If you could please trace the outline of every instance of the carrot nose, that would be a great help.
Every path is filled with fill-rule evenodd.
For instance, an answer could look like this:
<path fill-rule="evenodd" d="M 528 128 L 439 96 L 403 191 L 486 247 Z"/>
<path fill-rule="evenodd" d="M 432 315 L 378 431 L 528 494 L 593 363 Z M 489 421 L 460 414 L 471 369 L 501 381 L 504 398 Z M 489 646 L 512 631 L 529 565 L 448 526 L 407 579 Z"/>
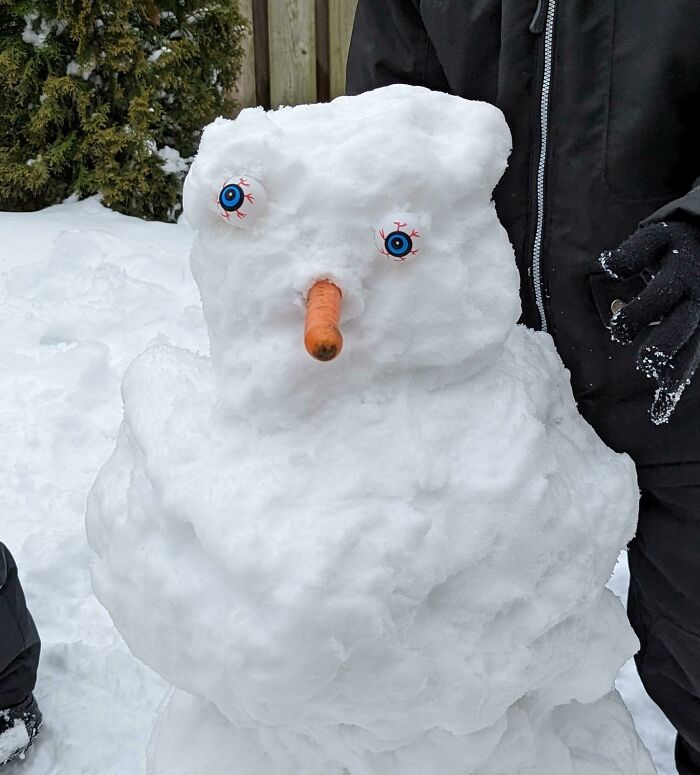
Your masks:
<path fill-rule="evenodd" d="M 327 280 L 320 280 L 315 283 L 309 291 L 307 298 L 304 343 L 309 354 L 320 361 L 331 361 L 341 352 L 343 344 L 343 338 L 339 329 L 342 300 L 342 292 L 336 285 Z"/>

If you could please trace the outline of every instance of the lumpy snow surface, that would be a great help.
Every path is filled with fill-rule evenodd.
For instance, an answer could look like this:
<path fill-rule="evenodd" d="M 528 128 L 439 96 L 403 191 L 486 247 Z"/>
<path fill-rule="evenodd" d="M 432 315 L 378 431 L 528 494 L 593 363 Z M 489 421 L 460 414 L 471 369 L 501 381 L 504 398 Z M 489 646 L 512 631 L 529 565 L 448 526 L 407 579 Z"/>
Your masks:
<path fill-rule="evenodd" d="M 30 739 L 25 723 L 16 722 L 0 735 L 0 762 L 4 762 L 12 756 L 14 758 L 19 758 L 17 751 L 22 751 L 28 747 Z"/>
<path fill-rule="evenodd" d="M 567 376 L 549 337 L 519 327 L 518 279 L 511 248 L 490 198 L 505 165 L 511 141 L 502 115 L 493 107 L 412 87 L 391 87 L 362 96 L 270 113 L 246 111 L 235 122 L 220 120 L 208 128 L 186 184 L 186 214 L 198 231 L 192 262 L 212 343 L 211 359 L 169 346 L 152 347 L 131 365 L 123 383 L 125 413 L 116 449 L 92 488 L 88 509 L 89 540 L 98 557 L 93 570 L 94 589 L 135 654 L 179 689 L 163 707 L 148 755 L 152 775 L 199 771 L 240 775 L 604 775 L 648 775 L 654 769 L 613 686 L 614 674 L 638 646 L 619 602 L 605 587 L 619 551 L 634 533 L 638 494 L 632 462 L 608 450 L 577 413 Z M 332 363 L 316 363 L 303 351 L 304 294 L 319 279 L 331 279 L 342 289 L 344 350 Z M 250 182 L 260 194 L 249 221 L 228 217 L 216 199 L 231 180 Z M 383 254 L 376 244 L 386 222 L 415 233 L 417 252 L 400 261 Z"/>

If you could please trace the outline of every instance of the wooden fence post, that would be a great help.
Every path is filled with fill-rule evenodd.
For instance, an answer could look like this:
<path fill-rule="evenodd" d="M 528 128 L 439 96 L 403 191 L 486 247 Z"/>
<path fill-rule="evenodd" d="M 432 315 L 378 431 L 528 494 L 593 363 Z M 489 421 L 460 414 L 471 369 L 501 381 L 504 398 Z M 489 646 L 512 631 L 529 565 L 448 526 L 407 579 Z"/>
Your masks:
<path fill-rule="evenodd" d="M 331 98 L 344 94 L 345 88 L 345 75 L 348 51 L 357 4 L 357 0 L 330 0 L 329 26 L 330 30 L 330 65 L 331 87 Z"/>
<path fill-rule="evenodd" d="M 256 63 L 254 39 L 253 28 L 245 41 L 243 69 L 236 85 L 233 95 L 239 106 L 243 108 L 257 105 L 256 86 Z M 239 7 L 242 14 L 253 25 L 253 11 L 252 0 L 239 0 Z"/>
<path fill-rule="evenodd" d="M 239 0 L 241 12 L 252 22 L 253 30 L 245 44 L 245 60 L 243 70 L 235 91 L 235 97 L 241 107 L 260 105 L 267 108 L 326 100 L 344 93 L 346 63 L 357 0 Z"/>
<path fill-rule="evenodd" d="M 271 107 L 315 102 L 317 95 L 316 89 L 315 46 L 315 0 L 272 0 L 268 3 L 270 46 L 270 77 Z"/>

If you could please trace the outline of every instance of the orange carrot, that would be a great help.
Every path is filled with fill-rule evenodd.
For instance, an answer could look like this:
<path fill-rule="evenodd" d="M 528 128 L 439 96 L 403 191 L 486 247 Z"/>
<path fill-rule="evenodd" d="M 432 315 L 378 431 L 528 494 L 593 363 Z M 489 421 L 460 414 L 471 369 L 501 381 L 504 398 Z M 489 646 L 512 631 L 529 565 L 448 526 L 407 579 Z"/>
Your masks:
<path fill-rule="evenodd" d="M 307 351 L 316 359 L 322 361 L 329 361 L 335 358 L 341 351 L 343 344 L 343 339 L 339 329 L 342 298 L 342 292 L 336 285 L 327 280 L 320 280 L 315 283 L 308 293 L 304 340 Z"/>

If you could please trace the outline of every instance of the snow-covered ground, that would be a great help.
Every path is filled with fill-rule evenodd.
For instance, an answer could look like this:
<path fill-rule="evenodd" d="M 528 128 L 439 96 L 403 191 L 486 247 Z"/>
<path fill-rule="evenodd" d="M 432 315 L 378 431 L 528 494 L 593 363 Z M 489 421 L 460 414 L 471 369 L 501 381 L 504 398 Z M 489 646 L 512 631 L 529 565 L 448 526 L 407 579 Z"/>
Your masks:
<path fill-rule="evenodd" d="M 95 200 L 68 203 L 33 214 L 0 213 L 1 358 L 0 363 L 0 471 L 0 538 L 16 555 L 29 602 L 43 638 L 44 650 L 37 694 L 47 721 L 43 732 L 27 761 L 7 767 L 7 775 L 138 775 L 145 773 L 145 750 L 155 710 L 168 688 L 156 675 L 132 658 L 91 591 L 89 576 L 91 554 L 84 535 L 85 498 L 100 466 L 112 451 L 122 411 L 119 387 L 126 365 L 151 343 L 166 342 L 204 353 L 209 349 L 197 291 L 187 263 L 192 234 L 187 226 L 147 223 L 110 212 Z M 672 762 L 673 732 L 658 710 L 645 696 L 631 663 L 622 670 L 618 683 L 661 775 L 675 773 Z M 615 592 L 624 595 L 628 574 L 623 560 L 612 583 Z"/>

